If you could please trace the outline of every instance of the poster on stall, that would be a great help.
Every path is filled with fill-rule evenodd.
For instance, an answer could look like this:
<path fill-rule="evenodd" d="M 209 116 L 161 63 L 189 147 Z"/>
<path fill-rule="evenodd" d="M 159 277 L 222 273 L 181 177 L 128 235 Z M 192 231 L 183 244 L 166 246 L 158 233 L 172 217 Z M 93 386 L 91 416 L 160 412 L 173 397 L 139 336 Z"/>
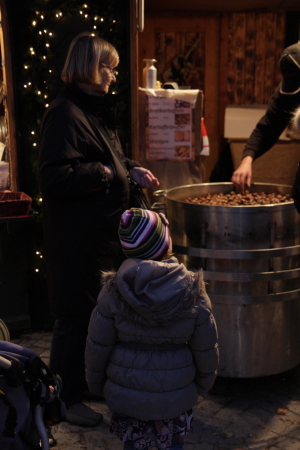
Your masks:
<path fill-rule="evenodd" d="M 146 135 L 146 157 L 147 161 L 168 160 L 178 161 L 183 160 L 194 160 L 200 141 L 201 134 L 200 127 L 201 109 L 199 99 L 199 90 L 168 90 L 160 89 L 156 90 L 146 89 L 142 89 L 145 91 Z"/>

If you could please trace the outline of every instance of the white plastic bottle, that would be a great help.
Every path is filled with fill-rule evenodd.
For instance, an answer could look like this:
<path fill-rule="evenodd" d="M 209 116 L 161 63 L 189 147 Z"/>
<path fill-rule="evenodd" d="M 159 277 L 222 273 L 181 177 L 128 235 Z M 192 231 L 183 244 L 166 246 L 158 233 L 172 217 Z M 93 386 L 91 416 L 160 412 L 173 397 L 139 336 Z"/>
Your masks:
<path fill-rule="evenodd" d="M 143 87 L 145 88 L 152 89 L 156 89 L 157 74 L 157 70 L 154 64 L 157 61 L 154 59 L 145 59 L 142 61 L 146 61 L 146 65 L 143 70 Z"/>

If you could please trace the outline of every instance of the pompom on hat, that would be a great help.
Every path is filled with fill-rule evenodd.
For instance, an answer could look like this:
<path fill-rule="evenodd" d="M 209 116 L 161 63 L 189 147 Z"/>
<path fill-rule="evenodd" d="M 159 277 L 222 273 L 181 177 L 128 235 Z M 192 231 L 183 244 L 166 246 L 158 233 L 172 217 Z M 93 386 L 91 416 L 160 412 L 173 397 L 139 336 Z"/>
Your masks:
<path fill-rule="evenodd" d="M 169 223 L 164 214 L 160 213 L 158 214 L 154 211 L 135 208 L 131 208 L 130 210 L 127 210 L 122 214 L 119 229 L 119 236 L 122 248 L 125 255 L 130 258 L 137 258 L 145 260 L 161 260 L 167 251 L 170 245 L 170 240 Z"/>
<path fill-rule="evenodd" d="M 279 67 L 282 77 L 280 88 L 280 93 L 289 95 L 294 94 L 300 91 L 300 42 L 299 42 L 284 49 L 281 56 L 279 63 Z"/>

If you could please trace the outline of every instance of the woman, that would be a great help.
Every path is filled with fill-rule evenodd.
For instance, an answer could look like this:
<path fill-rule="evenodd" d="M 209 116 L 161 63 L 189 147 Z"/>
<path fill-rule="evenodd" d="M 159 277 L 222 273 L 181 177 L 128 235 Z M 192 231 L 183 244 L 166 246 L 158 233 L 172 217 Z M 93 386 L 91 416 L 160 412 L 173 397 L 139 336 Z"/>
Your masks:
<path fill-rule="evenodd" d="M 47 277 L 51 310 L 55 318 L 50 359 L 51 370 L 61 376 L 63 384 L 62 397 L 68 407 L 67 420 L 72 424 L 93 426 L 103 418 L 82 403 L 82 394 L 85 388 L 84 353 L 89 318 L 95 305 L 100 286 L 100 270 L 118 269 L 124 258 L 118 238 L 118 226 L 121 215 L 129 206 L 129 187 L 126 171 L 130 172 L 132 178 L 144 188 L 159 185 L 158 181 L 149 170 L 140 167 L 137 162 L 125 158 L 116 132 L 115 117 L 116 96 L 108 93 L 110 84 L 116 80 L 115 68 L 119 62 L 117 50 L 109 43 L 90 33 L 82 33 L 72 40 L 62 73 L 65 86 L 57 99 L 51 103 L 43 118 L 40 136 L 39 181 L 43 197 L 43 218 L 47 265 Z"/>

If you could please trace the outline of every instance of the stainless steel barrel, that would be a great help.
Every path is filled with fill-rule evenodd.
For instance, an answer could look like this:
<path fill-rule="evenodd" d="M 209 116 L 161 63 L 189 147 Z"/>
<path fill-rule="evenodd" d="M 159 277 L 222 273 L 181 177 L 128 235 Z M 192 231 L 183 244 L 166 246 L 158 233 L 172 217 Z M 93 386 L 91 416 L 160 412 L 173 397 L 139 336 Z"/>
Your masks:
<path fill-rule="evenodd" d="M 295 209 L 293 201 L 285 203 L 260 206 L 212 206 L 187 203 L 185 198 L 217 193 L 227 193 L 233 190 L 233 183 L 206 183 L 194 185 L 181 186 L 165 191 L 158 191 L 154 194 L 165 196 L 164 204 L 155 203 L 154 209 L 166 208 L 166 214 L 169 220 L 174 250 L 177 256 L 191 269 L 203 268 L 208 293 L 212 302 L 213 310 L 218 326 L 220 352 L 219 376 L 227 377 L 255 377 L 280 373 L 294 367 L 300 363 L 300 328 L 299 324 L 300 312 L 300 218 Z M 256 183 L 251 186 L 251 192 L 291 194 L 291 186 Z"/>

